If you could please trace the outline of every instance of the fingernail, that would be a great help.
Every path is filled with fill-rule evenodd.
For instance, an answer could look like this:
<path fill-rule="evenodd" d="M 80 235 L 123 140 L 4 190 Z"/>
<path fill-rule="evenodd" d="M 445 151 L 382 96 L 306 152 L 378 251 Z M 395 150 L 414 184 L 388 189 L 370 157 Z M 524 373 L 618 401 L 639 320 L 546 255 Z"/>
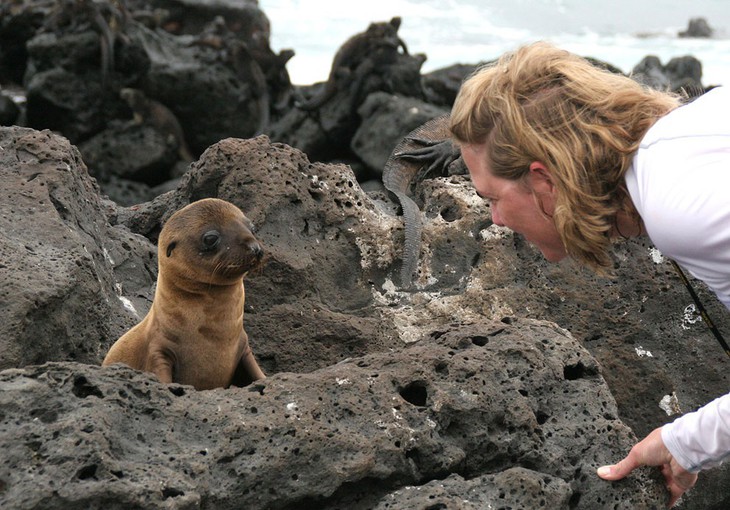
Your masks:
<path fill-rule="evenodd" d="M 602 466 L 597 469 L 597 474 L 600 476 L 607 476 L 611 474 L 611 467 L 613 466 Z"/>

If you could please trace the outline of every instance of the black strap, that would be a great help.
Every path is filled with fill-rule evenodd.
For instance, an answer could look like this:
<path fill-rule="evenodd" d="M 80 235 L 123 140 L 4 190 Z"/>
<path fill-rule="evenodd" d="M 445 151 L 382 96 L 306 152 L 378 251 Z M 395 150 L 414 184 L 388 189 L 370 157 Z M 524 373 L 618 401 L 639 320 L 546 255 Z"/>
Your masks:
<path fill-rule="evenodd" d="M 707 313 L 706 309 L 704 308 L 686 276 L 679 266 L 675 261 L 670 259 L 670 261 L 690 294 L 703 320 L 707 325 L 726 353 L 730 358 L 730 348 L 720 332 L 714 324 Z"/>

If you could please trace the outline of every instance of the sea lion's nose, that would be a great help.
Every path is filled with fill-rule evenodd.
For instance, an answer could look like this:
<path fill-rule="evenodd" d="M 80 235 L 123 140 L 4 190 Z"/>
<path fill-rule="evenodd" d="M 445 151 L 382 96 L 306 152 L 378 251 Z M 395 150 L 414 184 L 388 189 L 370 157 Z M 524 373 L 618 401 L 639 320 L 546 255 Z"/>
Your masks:
<path fill-rule="evenodd" d="M 264 253 L 263 249 L 259 243 L 257 242 L 253 242 L 249 244 L 249 247 L 251 251 L 256 258 L 258 260 L 259 260 L 263 257 Z"/>

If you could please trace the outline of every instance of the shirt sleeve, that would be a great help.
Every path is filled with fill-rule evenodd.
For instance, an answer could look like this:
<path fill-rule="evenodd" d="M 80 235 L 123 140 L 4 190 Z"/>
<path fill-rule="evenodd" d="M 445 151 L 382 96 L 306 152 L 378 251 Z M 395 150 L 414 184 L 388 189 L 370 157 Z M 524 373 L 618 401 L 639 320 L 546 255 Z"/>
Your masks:
<path fill-rule="evenodd" d="M 661 434 L 663 442 L 674 458 L 683 468 L 690 472 L 696 472 L 718 466 L 726 459 L 730 457 L 730 393 L 713 401 L 696 411 L 685 415 L 662 427 Z"/>
<path fill-rule="evenodd" d="M 646 134 L 626 176 L 626 182 L 633 202 L 643 221 L 648 235 L 658 250 L 664 255 L 675 260 L 696 278 L 703 281 L 715 292 L 722 303 L 730 310 L 730 201 L 728 193 L 730 189 L 730 124 L 726 120 L 730 112 L 730 87 L 719 87 L 687 105 L 673 111 L 658 121 Z"/>

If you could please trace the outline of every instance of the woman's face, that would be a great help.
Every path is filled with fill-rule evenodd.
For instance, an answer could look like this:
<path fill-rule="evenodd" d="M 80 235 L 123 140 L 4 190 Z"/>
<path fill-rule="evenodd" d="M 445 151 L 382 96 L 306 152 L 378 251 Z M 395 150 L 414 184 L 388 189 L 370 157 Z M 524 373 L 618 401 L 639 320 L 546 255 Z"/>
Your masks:
<path fill-rule="evenodd" d="M 556 190 L 552 182 L 549 171 L 542 163 L 532 162 L 525 181 L 514 181 L 494 176 L 490 170 L 487 156 L 488 144 L 473 145 L 462 145 L 461 150 L 463 160 L 468 168 L 474 187 L 480 196 L 489 201 L 493 222 L 500 226 L 505 226 L 522 235 L 542 252 L 546 259 L 552 262 L 560 261 L 568 255 L 551 218 L 554 211 Z"/>

